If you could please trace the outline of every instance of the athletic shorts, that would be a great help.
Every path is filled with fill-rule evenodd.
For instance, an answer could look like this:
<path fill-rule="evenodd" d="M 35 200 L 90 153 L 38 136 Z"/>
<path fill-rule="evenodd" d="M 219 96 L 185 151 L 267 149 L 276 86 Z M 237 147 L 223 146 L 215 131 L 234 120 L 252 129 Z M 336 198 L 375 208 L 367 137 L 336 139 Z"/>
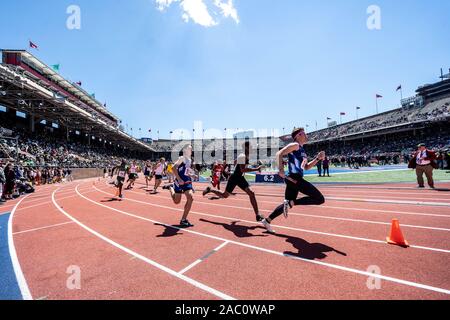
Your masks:
<path fill-rule="evenodd" d="M 314 197 L 321 197 L 322 195 L 318 189 L 309 182 L 305 180 L 302 176 L 298 175 L 291 175 L 288 177 L 298 182 L 296 184 L 288 179 L 285 179 L 286 186 L 285 195 L 285 199 L 293 201 L 297 199 L 299 192 L 309 196 Z"/>
<path fill-rule="evenodd" d="M 129 176 L 130 181 L 131 180 L 139 178 L 137 177 L 139 176 L 135 173 L 130 173 Z"/>
<path fill-rule="evenodd" d="M 150 172 L 149 171 L 145 171 L 144 174 L 145 177 L 149 177 L 150 176 Z"/>
<path fill-rule="evenodd" d="M 117 179 L 115 185 L 118 187 L 122 185 L 123 185 L 125 179 L 121 177 L 117 177 Z"/>
<path fill-rule="evenodd" d="M 175 193 L 176 193 L 180 194 L 193 189 L 192 181 L 188 181 L 190 182 L 183 184 L 185 185 L 180 186 L 176 180 L 174 184 L 174 189 Z"/>
<path fill-rule="evenodd" d="M 248 188 L 249 188 L 249 184 L 245 178 L 244 176 L 240 176 L 232 175 L 229 179 L 227 184 L 226 191 L 229 193 L 233 193 L 233 192 L 237 186 L 244 191 Z"/>
<path fill-rule="evenodd" d="M 158 180 L 160 180 L 164 177 L 161 175 L 155 175 L 155 179 Z"/>

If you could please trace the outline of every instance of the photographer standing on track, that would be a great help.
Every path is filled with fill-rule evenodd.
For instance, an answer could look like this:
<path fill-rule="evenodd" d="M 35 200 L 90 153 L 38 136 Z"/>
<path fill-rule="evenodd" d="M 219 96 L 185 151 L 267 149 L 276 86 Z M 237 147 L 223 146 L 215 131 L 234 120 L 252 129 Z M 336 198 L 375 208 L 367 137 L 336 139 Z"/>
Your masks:
<path fill-rule="evenodd" d="M 408 168 L 416 170 L 417 179 L 419 188 L 425 188 L 424 183 L 423 174 L 425 173 L 429 187 L 434 189 L 433 170 L 438 168 L 436 161 L 436 153 L 433 151 L 427 149 L 425 144 L 418 144 L 418 149 L 411 160 L 409 164 Z"/>

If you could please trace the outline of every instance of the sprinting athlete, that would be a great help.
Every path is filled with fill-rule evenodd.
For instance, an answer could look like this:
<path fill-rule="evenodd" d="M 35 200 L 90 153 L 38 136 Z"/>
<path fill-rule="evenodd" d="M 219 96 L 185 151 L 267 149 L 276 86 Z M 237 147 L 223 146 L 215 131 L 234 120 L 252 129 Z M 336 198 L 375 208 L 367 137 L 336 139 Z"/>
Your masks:
<path fill-rule="evenodd" d="M 165 163 L 165 158 L 161 158 L 159 162 L 155 165 L 154 171 L 155 179 L 155 185 L 152 194 L 156 194 L 157 192 L 158 187 L 161 185 L 166 166 Z"/>
<path fill-rule="evenodd" d="M 170 162 L 167 164 L 167 168 L 166 170 L 169 181 L 169 183 L 173 183 L 173 179 L 174 175 L 173 174 L 173 164 L 174 163 Z"/>
<path fill-rule="evenodd" d="M 224 170 L 224 165 L 223 167 L 222 161 L 216 161 L 216 162 L 214 165 L 212 170 L 211 181 L 213 187 L 218 189 L 220 192 L 220 187 L 222 175 Z"/>
<path fill-rule="evenodd" d="M 124 184 L 128 169 L 127 170 L 127 165 L 125 160 L 122 160 L 121 164 L 120 165 L 113 168 L 111 172 L 111 177 L 114 176 L 116 170 L 117 172 L 117 178 L 115 184 L 116 188 L 118 188 L 118 196 L 121 200 L 123 198 L 122 189 Z"/>
<path fill-rule="evenodd" d="M 284 203 L 276 208 L 270 216 L 261 222 L 271 234 L 275 232 L 271 227 L 271 222 L 283 213 L 287 219 L 289 209 L 298 205 L 321 205 L 325 202 L 325 198 L 319 190 L 310 183 L 304 179 L 304 172 L 316 166 L 318 162 L 325 158 L 325 152 L 320 152 L 315 159 L 309 162 L 305 151 L 303 147 L 308 140 L 305 130 L 302 128 L 296 128 L 292 133 L 292 137 L 295 142 L 290 144 L 278 152 L 276 156 L 279 169 L 279 176 L 285 179 L 286 186 Z M 283 157 L 288 156 L 288 168 L 289 172 L 288 176 L 285 175 Z M 307 196 L 297 199 L 299 192 Z"/>
<path fill-rule="evenodd" d="M 132 164 L 129 169 L 129 174 L 128 181 L 126 182 L 129 182 L 128 186 L 125 188 L 128 190 L 133 188 L 135 182 L 138 177 L 137 172 L 138 168 L 135 161 L 133 161 Z"/>
<path fill-rule="evenodd" d="M 188 216 L 191 209 L 194 198 L 193 197 L 193 188 L 191 175 L 192 173 L 191 165 L 192 166 L 192 145 L 188 145 L 183 148 L 183 156 L 181 156 L 173 166 L 173 172 L 175 176 L 175 180 L 173 185 L 167 185 L 162 188 L 169 190 L 172 198 L 175 204 L 179 204 L 182 198 L 182 194 L 184 194 L 187 200 L 184 208 L 184 212 L 180 224 L 181 227 L 194 227 L 187 219 Z"/>
<path fill-rule="evenodd" d="M 144 175 L 147 189 L 149 186 L 149 182 L 151 181 L 152 175 L 151 177 L 152 171 L 152 166 L 150 161 L 148 161 L 145 163 L 144 170 Z"/>
<path fill-rule="evenodd" d="M 245 173 L 252 172 L 261 171 L 262 165 L 255 168 L 248 167 L 249 162 L 250 148 L 250 142 L 246 141 L 243 146 L 244 148 L 244 153 L 239 155 L 237 159 L 236 167 L 233 173 L 230 177 L 227 183 L 226 190 L 223 192 L 217 190 L 213 190 L 209 187 L 206 188 L 203 193 L 203 197 L 209 193 L 213 193 L 220 198 L 228 198 L 233 192 L 237 186 L 241 189 L 246 192 L 249 197 L 250 201 L 255 213 L 257 222 L 261 222 L 264 218 L 259 212 L 258 206 L 255 195 L 245 177 Z"/>

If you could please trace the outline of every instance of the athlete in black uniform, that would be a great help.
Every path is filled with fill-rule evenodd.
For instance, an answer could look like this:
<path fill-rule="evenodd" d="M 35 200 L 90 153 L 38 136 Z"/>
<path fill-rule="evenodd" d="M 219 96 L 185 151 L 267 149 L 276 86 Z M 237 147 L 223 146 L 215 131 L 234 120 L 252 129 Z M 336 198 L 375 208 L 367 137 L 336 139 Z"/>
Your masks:
<path fill-rule="evenodd" d="M 126 175 L 128 170 L 127 165 L 125 160 L 122 160 L 121 165 L 117 166 L 112 169 L 111 176 L 114 176 L 116 170 L 117 172 L 117 179 L 115 185 L 118 189 L 118 197 L 122 199 L 123 197 L 122 193 L 123 183 L 124 185 Z"/>
<path fill-rule="evenodd" d="M 250 146 L 250 142 L 246 141 L 243 146 L 245 151 L 245 153 L 238 156 L 236 167 L 234 173 L 230 177 L 227 184 L 226 189 L 224 192 L 212 189 L 208 187 L 203 191 L 203 196 L 207 195 L 208 193 L 212 193 L 221 198 L 228 198 L 232 194 L 236 187 L 238 187 L 247 193 L 249 197 L 256 216 L 256 220 L 259 222 L 265 218 L 259 214 L 259 210 L 254 191 L 251 189 L 249 184 L 245 178 L 245 173 L 252 172 L 261 171 L 262 165 L 255 168 L 248 167 L 249 162 Z"/>

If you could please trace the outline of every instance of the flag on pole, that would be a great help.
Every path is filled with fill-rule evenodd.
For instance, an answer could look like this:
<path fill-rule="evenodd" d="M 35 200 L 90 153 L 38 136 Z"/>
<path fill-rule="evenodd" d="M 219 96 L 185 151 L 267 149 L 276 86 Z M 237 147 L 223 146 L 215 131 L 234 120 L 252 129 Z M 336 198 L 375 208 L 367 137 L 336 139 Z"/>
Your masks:
<path fill-rule="evenodd" d="M 345 116 L 347 114 L 345 112 L 341 112 L 340 114 L 341 116 Z"/>
<path fill-rule="evenodd" d="M 361 110 L 361 107 L 356 107 L 356 110 Z"/>
<path fill-rule="evenodd" d="M 107 108 L 107 103 L 105 102 L 103 106 L 105 107 L 103 108 Z"/>
<path fill-rule="evenodd" d="M 378 94 L 376 94 L 376 99 L 383 98 L 383 96 Z"/>
<path fill-rule="evenodd" d="M 51 67 L 53 70 L 58 72 L 60 68 L 60 64 L 54 64 L 56 65 L 51 65 Z"/>
<path fill-rule="evenodd" d="M 82 86 L 82 82 L 80 81 L 79 81 L 75 83 L 77 84 L 77 85 L 81 87 Z"/>
<path fill-rule="evenodd" d="M 31 41 L 29 41 L 29 47 L 34 49 L 38 49 L 38 46 L 34 43 Z"/>
<path fill-rule="evenodd" d="M 152 131 L 152 129 L 147 130 L 151 133 Z"/>
<path fill-rule="evenodd" d="M 402 85 L 399 85 L 396 90 L 397 92 L 401 90 L 402 90 Z"/>
<path fill-rule="evenodd" d="M 327 120 L 332 120 L 332 118 L 327 117 Z"/>
<path fill-rule="evenodd" d="M 92 93 L 90 96 L 95 99 L 96 95 L 95 97 L 95 93 Z"/>

